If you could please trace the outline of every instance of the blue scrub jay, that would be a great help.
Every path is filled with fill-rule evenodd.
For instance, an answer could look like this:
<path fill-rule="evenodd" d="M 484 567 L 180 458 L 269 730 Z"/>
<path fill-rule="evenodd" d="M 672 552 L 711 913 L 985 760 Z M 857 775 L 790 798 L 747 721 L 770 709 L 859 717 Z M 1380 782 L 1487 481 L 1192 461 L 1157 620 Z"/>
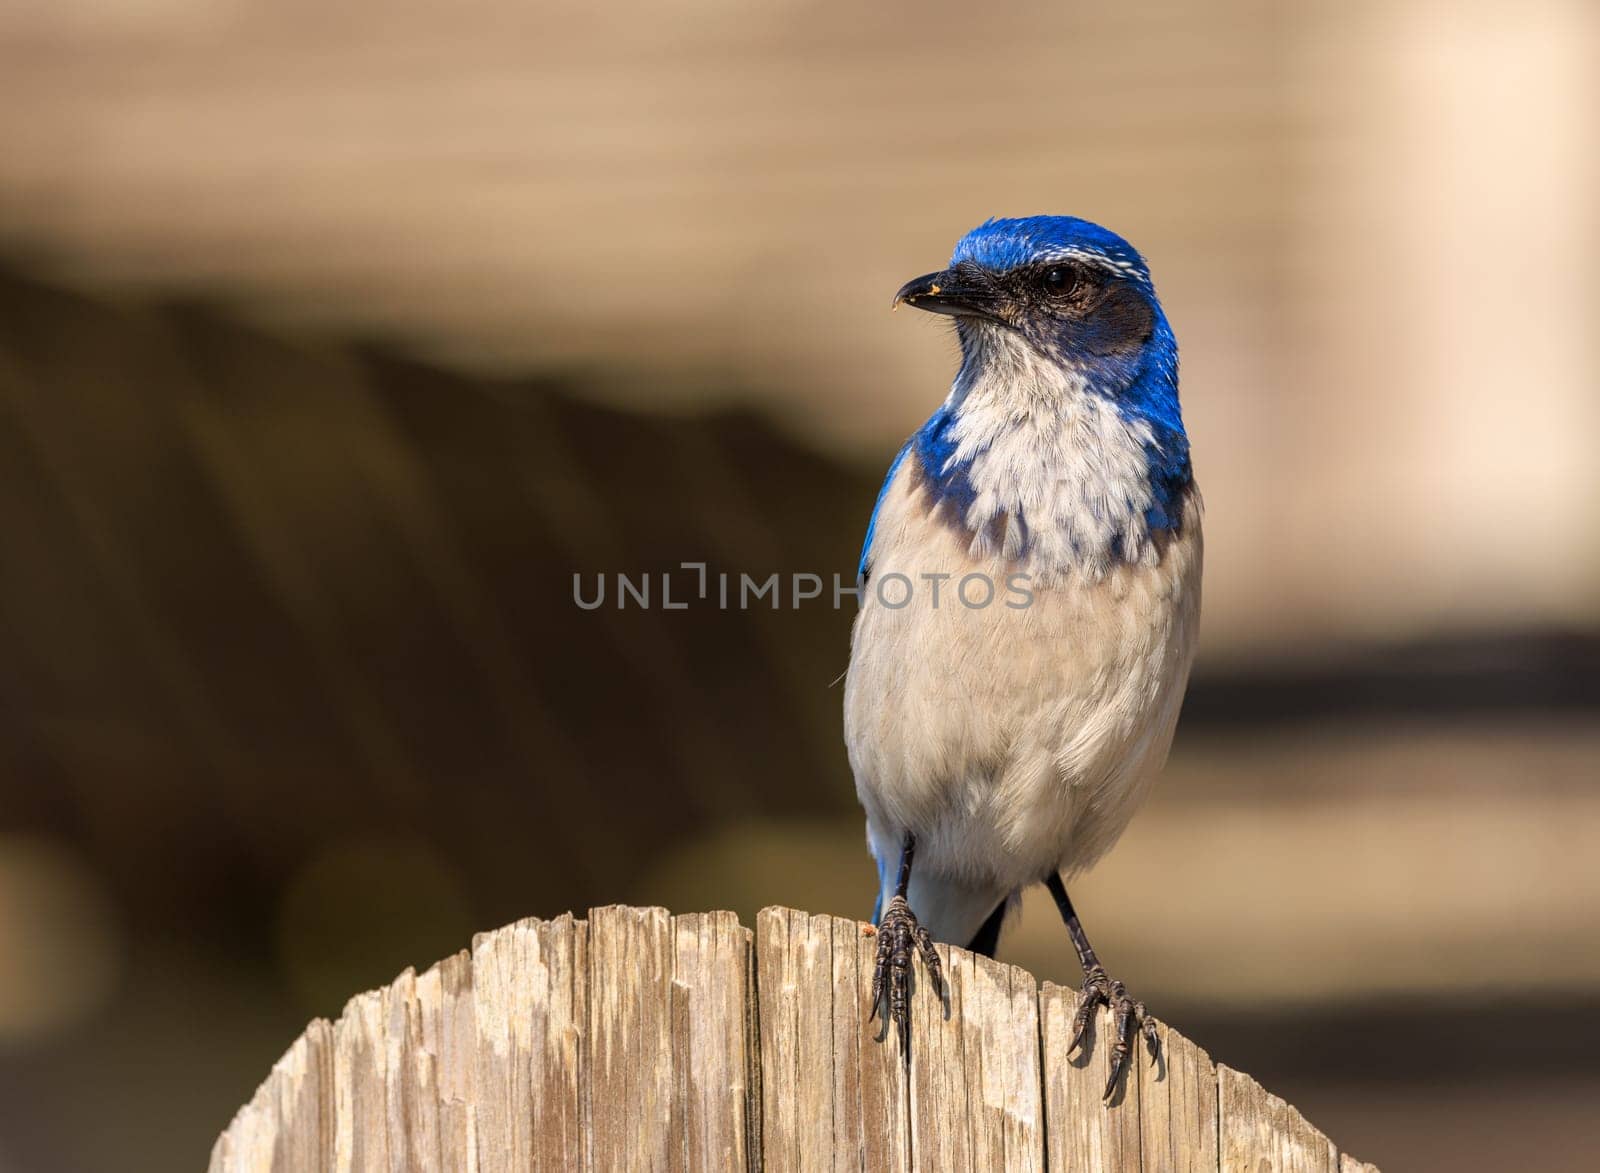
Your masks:
<path fill-rule="evenodd" d="M 915 953 L 942 991 L 934 938 L 993 955 L 1006 916 L 1027 884 L 1045 882 L 1057 903 L 1086 976 L 1072 1046 L 1080 1046 L 1095 1006 L 1110 1006 L 1115 1024 L 1109 1098 L 1140 1029 L 1155 1055 L 1155 1021 L 1099 963 L 1061 879 L 1094 864 L 1118 839 L 1166 759 L 1194 655 L 1200 606 L 1201 510 L 1179 406 L 1177 347 L 1143 258 L 1117 234 L 1078 218 L 1041 216 L 987 221 L 958 242 L 948 268 L 907 282 L 893 302 L 953 317 L 962 361 L 947 398 L 895 457 L 871 515 L 860 565 L 861 596 L 845 693 L 845 738 L 880 878 L 877 963 L 870 996 L 908 1045 L 908 982 Z"/>

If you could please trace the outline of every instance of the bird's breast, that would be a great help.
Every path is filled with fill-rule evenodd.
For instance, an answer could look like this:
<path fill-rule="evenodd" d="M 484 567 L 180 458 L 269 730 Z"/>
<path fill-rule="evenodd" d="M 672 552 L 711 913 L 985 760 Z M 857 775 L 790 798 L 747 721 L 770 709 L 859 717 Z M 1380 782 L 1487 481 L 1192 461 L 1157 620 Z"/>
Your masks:
<path fill-rule="evenodd" d="M 1198 626 L 1201 544 L 1199 495 L 1186 500 L 1181 524 L 1138 563 L 1116 562 L 1081 573 L 1057 564 L 1038 574 L 1028 559 L 974 544 L 969 534 L 947 522 L 914 466 L 899 469 L 880 506 L 846 687 L 846 738 L 856 782 L 872 823 L 918 831 L 934 857 L 987 859 L 1035 879 L 1070 856 L 1086 861 L 1110 845 L 1165 757 L 1191 662 Z"/>

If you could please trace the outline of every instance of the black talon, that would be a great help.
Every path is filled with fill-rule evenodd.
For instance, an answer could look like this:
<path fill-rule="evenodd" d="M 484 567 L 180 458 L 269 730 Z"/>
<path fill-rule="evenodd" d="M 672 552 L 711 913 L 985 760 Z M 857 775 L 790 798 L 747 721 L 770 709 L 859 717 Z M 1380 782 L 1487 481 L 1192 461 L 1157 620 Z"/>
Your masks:
<path fill-rule="evenodd" d="M 1136 1032 L 1146 1040 L 1151 1063 L 1156 1063 L 1159 1051 L 1158 1021 L 1147 1012 L 1144 1003 L 1131 999 L 1121 981 L 1108 978 L 1103 968 L 1096 965 L 1087 976 L 1073 1022 L 1074 1036 L 1067 1054 L 1072 1054 L 1083 1042 L 1089 1023 L 1097 1009 L 1103 1005 L 1112 1011 L 1112 1050 L 1108 1079 L 1101 1097 L 1111 1100 L 1131 1053 Z"/>
<path fill-rule="evenodd" d="M 1087 972 L 1082 989 L 1082 996 L 1074 1016 L 1073 1025 L 1073 1038 L 1068 1050 L 1069 1056 L 1084 1043 L 1090 1022 L 1097 1007 L 1110 1002 L 1110 984 L 1104 969 L 1097 965 Z"/>
<path fill-rule="evenodd" d="M 885 908 L 877 928 L 878 946 L 870 994 L 872 1008 L 869 1021 L 877 1019 L 882 1012 L 887 1027 L 892 1024 L 900 1037 L 902 1054 L 908 1064 L 910 1053 L 910 980 L 913 952 L 920 954 L 936 993 L 942 1000 L 944 995 L 941 964 L 930 934 L 917 920 L 906 899 L 915 844 L 914 836 L 908 833 L 905 837 L 896 892 Z"/>
<path fill-rule="evenodd" d="M 871 992 L 872 1010 L 869 1021 L 883 1014 L 887 1023 L 892 1023 L 900 1036 L 903 1054 L 909 1059 L 910 1027 L 910 981 L 913 951 L 920 954 L 937 994 L 942 998 L 943 990 L 941 963 L 929 932 L 919 924 L 903 896 L 896 895 L 890 902 L 878 927 L 878 947 Z"/>
<path fill-rule="evenodd" d="M 1059 875 L 1051 874 L 1046 882 L 1059 907 L 1085 973 L 1082 995 L 1073 1018 L 1073 1037 L 1067 1053 L 1072 1055 L 1085 1041 L 1089 1024 L 1098 1008 L 1103 1005 L 1111 1010 L 1113 1046 L 1108 1079 L 1103 1092 L 1103 1100 L 1111 1101 L 1132 1049 L 1136 1029 L 1146 1040 L 1152 1064 L 1156 1062 L 1159 1052 L 1159 1038 L 1156 1019 L 1148 1013 L 1144 1004 L 1131 998 L 1123 982 L 1109 978 L 1089 943 Z"/>
<path fill-rule="evenodd" d="M 1113 1033 L 1115 1040 L 1111 1057 L 1107 1083 L 1101 1097 L 1106 1100 L 1110 1100 L 1131 1049 L 1131 1041 L 1133 1029 L 1134 1004 L 1127 995 L 1125 985 L 1119 981 L 1113 981 L 1111 988 L 1114 1009 L 1113 1014 Z"/>

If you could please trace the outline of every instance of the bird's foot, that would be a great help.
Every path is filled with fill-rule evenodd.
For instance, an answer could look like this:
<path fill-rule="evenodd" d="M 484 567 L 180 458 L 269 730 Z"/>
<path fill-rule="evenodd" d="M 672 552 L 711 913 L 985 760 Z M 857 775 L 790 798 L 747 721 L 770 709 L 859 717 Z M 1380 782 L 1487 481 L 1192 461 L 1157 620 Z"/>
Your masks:
<path fill-rule="evenodd" d="M 886 1027 L 892 1023 L 900 1035 L 902 1054 L 909 1060 L 910 1025 L 909 1010 L 910 979 L 913 952 L 920 953 L 936 993 L 943 999 L 943 984 L 940 960 L 928 931 L 920 925 L 903 896 L 895 896 L 889 903 L 877 927 L 878 948 L 871 990 L 872 1011 L 869 1021 L 884 1012 Z"/>
<path fill-rule="evenodd" d="M 1109 1075 L 1103 1094 L 1105 1100 L 1110 1100 L 1133 1049 L 1135 1031 L 1144 1036 L 1154 1064 L 1159 1051 L 1157 1020 L 1147 1013 L 1144 1002 L 1133 1000 L 1120 980 L 1110 979 L 1102 966 L 1095 965 L 1086 975 L 1081 998 L 1073 1020 L 1073 1038 L 1067 1053 L 1073 1053 L 1084 1043 L 1090 1022 L 1100 1006 L 1104 1005 L 1112 1011 L 1114 1040 Z"/>

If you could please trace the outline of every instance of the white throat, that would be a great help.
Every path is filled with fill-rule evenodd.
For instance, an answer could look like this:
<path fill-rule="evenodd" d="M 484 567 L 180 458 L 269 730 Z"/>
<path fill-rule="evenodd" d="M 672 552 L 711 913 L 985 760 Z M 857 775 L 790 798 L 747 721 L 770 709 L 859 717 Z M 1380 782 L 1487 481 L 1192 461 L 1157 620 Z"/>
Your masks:
<path fill-rule="evenodd" d="M 973 556 L 1001 557 L 1043 577 L 1075 572 L 1089 578 L 1101 578 L 1115 562 L 1154 564 L 1158 557 L 1145 516 L 1153 501 L 1146 454 L 1153 435 L 1147 422 L 1125 418 L 1107 398 L 1089 389 L 1081 374 L 1042 357 L 1026 340 L 1007 330 L 980 328 L 968 340 L 974 350 L 957 377 L 946 402 L 955 417 L 951 435 L 956 445 L 944 471 L 964 465 L 975 497 L 965 516 Z"/>

